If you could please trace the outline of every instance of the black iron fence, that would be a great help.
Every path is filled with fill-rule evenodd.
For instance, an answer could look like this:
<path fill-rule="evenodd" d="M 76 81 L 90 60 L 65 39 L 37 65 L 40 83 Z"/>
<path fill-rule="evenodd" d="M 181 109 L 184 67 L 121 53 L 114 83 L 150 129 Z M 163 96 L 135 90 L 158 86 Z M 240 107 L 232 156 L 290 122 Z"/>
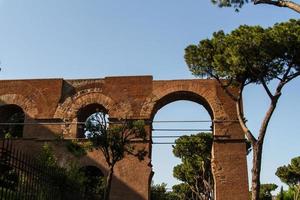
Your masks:
<path fill-rule="evenodd" d="M 1 139 L 0 142 L 0 200 L 51 200 L 84 199 L 83 193 L 80 188 L 74 191 L 70 182 L 67 181 L 65 176 L 62 171 L 57 168 L 47 166 L 36 159 L 29 156 L 24 153 L 13 146 L 13 142 L 10 140 Z"/>

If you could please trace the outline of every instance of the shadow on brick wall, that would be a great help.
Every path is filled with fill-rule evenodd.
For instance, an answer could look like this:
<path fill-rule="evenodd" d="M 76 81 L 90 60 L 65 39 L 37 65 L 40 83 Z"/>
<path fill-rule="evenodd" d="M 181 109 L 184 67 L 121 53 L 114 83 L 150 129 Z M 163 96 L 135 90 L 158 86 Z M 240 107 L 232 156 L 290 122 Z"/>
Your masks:
<path fill-rule="evenodd" d="M 72 139 L 59 139 L 57 134 L 50 130 L 49 125 L 35 125 L 33 124 L 24 126 L 24 131 L 26 130 L 27 134 L 31 129 L 35 134 L 31 135 L 36 137 L 38 132 L 41 133 L 38 138 L 29 137 L 23 138 L 12 138 L 12 142 L 14 147 L 29 155 L 33 157 L 39 154 L 41 151 L 42 146 L 46 143 L 50 144 L 52 147 L 60 165 L 62 166 L 66 165 L 71 161 L 77 161 L 81 167 L 88 166 L 94 166 L 100 169 L 105 176 L 108 172 L 108 168 L 105 161 L 104 157 L 101 151 L 97 150 L 87 151 L 87 154 L 80 157 L 75 156 L 67 149 L 67 144 Z M 148 195 L 144 195 L 148 191 L 136 191 L 125 182 L 120 179 L 127 179 L 136 180 L 137 184 L 148 186 L 150 181 L 144 182 L 139 181 L 139 175 L 142 173 L 138 173 L 139 168 L 138 159 L 132 156 L 127 156 L 127 158 L 119 162 L 115 167 L 115 172 L 118 172 L 118 176 L 115 175 L 113 176 L 112 185 L 110 196 L 110 200 L 120 200 L 124 199 L 133 200 L 143 200 L 148 199 Z M 123 167 L 133 161 L 136 165 L 135 171 L 129 172 Z M 59 126 L 53 129 L 55 130 L 59 130 Z M 34 122 L 34 120 L 27 120 L 31 122 Z M 81 141 L 85 141 L 83 138 Z M 124 176 L 123 178 L 122 173 Z"/>

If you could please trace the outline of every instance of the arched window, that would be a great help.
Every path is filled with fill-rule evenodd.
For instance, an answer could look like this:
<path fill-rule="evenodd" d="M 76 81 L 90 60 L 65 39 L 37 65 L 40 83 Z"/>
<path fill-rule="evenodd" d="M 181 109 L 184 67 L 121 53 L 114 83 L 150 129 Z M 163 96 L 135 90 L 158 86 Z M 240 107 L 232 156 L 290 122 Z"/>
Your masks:
<path fill-rule="evenodd" d="M 0 129 L 0 136 L 1 138 L 6 137 L 22 137 L 23 135 L 23 129 L 24 125 L 23 125 L 25 118 L 25 113 L 24 113 L 22 108 L 18 106 L 13 104 L 8 104 L 10 105 L 6 105 L 0 106 L 0 124 L 1 122 Z"/>
<path fill-rule="evenodd" d="M 77 138 L 85 138 L 85 123 L 88 117 L 89 117 L 93 114 L 98 112 L 107 113 L 107 111 L 102 105 L 95 103 L 94 104 L 90 104 L 80 109 L 79 110 L 77 114 L 77 119 L 78 123 L 77 130 Z"/>
<path fill-rule="evenodd" d="M 85 193 L 84 198 L 90 200 L 103 199 L 104 192 L 105 186 L 105 179 L 104 175 L 100 169 L 94 166 L 84 166 L 86 167 L 82 167 L 81 170 L 84 173 L 85 177 L 85 183 L 84 181 L 85 189 Z"/>

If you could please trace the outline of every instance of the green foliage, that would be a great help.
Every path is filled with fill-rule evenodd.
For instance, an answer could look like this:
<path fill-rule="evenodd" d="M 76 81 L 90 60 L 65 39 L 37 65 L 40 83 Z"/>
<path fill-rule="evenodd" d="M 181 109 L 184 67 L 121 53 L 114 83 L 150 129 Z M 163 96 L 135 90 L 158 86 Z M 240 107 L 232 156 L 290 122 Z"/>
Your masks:
<path fill-rule="evenodd" d="M 86 182 L 86 178 L 84 173 L 80 170 L 80 167 L 77 162 L 69 162 L 67 168 L 66 167 L 65 172 L 67 179 L 68 185 L 72 187 L 77 187 L 79 189 L 84 187 L 84 183 Z"/>
<path fill-rule="evenodd" d="M 144 128 L 145 124 L 143 120 L 139 120 L 135 121 L 127 120 L 120 124 L 114 124 L 109 126 L 107 121 L 104 120 L 107 118 L 105 113 L 99 113 L 92 119 L 88 119 L 86 122 L 86 131 L 90 132 L 89 138 L 95 148 L 99 148 L 103 152 L 107 162 L 109 166 L 113 165 L 117 162 L 123 159 L 126 153 L 138 156 L 140 159 L 144 152 L 140 150 L 136 153 L 135 148 L 131 141 L 134 139 L 145 139 L 146 135 L 146 132 Z"/>
<path fill-rule="evenodd" d="M 7 132 L 6 134 L 5 132 L 4 138 L 7 139 L 13 138 L 14 137 L 10 134 L 12 133 Z"/>
<path fill-rule="evenodd" d="M 45 143 L 42 147 L 42 149 L 40 153 L 37 157 L 37 159 L 41 164 L 46 166 L 49 167 L 54 167 L 58 166 L 57 159 L 54 154 L 53 149 L 48 143 Z"/>
<path fill-rule="evenodd" d="M 277 189 L 278 186 L 275 184 L 262 184 L 260 189 L 260 193 L 259 198 L 261 200 L 272 200 L 272 196 L 271 192 Z"/>
<path fill-rule="evenodd" d="M 85 124 L 86 126 L 86 135 L 92 143 L 94 148 L 101 150 L 105 158 L 106 162 L 110 169 L 107 178 L 105 192 L 103 200 L 108 200 L 111 184 L 113 171 L 115 164 L 124 158 L 126 154 L 134 155 L 140 160 L 144 159 L 144 157 L 148 153 L 143 149 L 136 149 L 133 141 L 138 139 L 139 140 L 144 140 L 146 137 L 145 124 L 143 120 L 133 121 L 135 120 L 125 120 L 120 123 L 110 124 L 108 122 L 108 115 L 102 112 L 98 112 L 93 114 L 87 119 Z"/>
<path fill-rule="evenodd" d="M 166 186 L 168 185 L 164 183 L 160 184 L 154 185 L 151 185 L 151 200 L 167 200 L 167 191 Z"/>
<path fill-rule="evenodd" d="M 51 179 L 51 183 L 59 188 L 59 194 L 62 199 L 80 199 L 86 187 L 92 187 L 88 185 L 88 179 L 83 172 L 77 162 L 71 161 L 66 163 L 65 167 L 60 167 L 58 164 L 57 159 L 54 154 L 52 146 L 46 143 L 42 146 L 42 150 L 38 157 L 39 162 L 48 170 L 53 172 Z M 47 185 L 43 190 L 43 193 L 40 194 L 41 198 L 46 195 L 44 193 L 51 192 L 53 191 L 47 189 Z"/>
<path fill-rule="evenodd" d="M 205 76 L 214 77 L 218 79 L 223 78 L 233 80 L 237 85 L 252 83 L 260 84 L 277 78 L 286 73 L 291 77 L 300 70 L 300 59 L 298 55 L 300 54 L 300 20 L 291 20 L 288 22 L 276 24 L 273 27 L 265 29 L 259 26 L 250 26 L 244 25 L 226 35 L 223 31 L 215 32 L 212 38 L 200 41 L 199 45 L 190 45 L 185 50 L 185 59 L 188 66 L 192 73 L 197 76 Z"/>
<path fill-rule="evenodd" d="M 252 145 L 250 141 L 246 139 L 246 152 L 248 156 L 249 154 L 252 150 Z"/>
<path fill-rule="evenodd" d="M 84 184 L 89 187 L 86 187 L 85 196 L 86 199 L 102 199 L 104 198 L 104 194 L 106 186 L 106 181 L 105 177 L 87 177 L 87 179 Z"/>
<path fill-rule="evenodd" d="M 58 199 L 63 199 L 67 200 L 76 199 L 81 199 L 85 185 L 84 185 L 86 178 L 83 173 L 79 169 L 78 163 L 72 162 L 68 162 L 65 168 L 59 166 L 51 145 L 46 142 L 42 147 L 41 152 L 37 156 L 35 164 L 36 170 L 42 169 L 44 173 L 37 171 L 37 176 L 31 176 L 27 171 L 26 166 L 19 168 L 14 168 L 6 162 L 1 162 L 0 171 L 0 182 L 1 188 L 9 193 L 12 199 L 47 199 L 54 196 Z M 25 167 L 26 171 L 21 170 Z M 25 165 L 29 163 L 24 162 Z"/>
<path fill-rule="evenodd" d="M 186 136 L 182 136 L 175 141 L 175 145 L 173 149 L 173 152 L 175 156 L 181 159 L 182 163 L 174 167 L 173 172 L 173 176 L 184 183 L 173 188 L 176 189 L 177 196 L 185 196 L 190 193 L 192 193 L 191 196 L 195 196 L 196 199 L 201 199 L 202 195 L 207 198 L 211 197 L 213 190 L 213 178 L 211 170 L 211 152 L 213 140 L 212 134 L 208 133 L 200 133 L 196 135 Z M 178 192 L 181 191 L 181 193 Z"/>
<path fill-rule="evenodd" d="M 66 146 L 69 151 L 70 152 L 76 157 L 80 157 L 86 155 L 86 148 L 76 140 L 70 140 L 72 141 L 67 141 Z"/>
<path fill-rule="evenodd" d="M 38 161 L 49 170 L 51 170 L 54 172 L 53 177 L 53 182 L 55 185 L 59 185 L 62 187 L 75 189 L 73 190 L 78 191 L 83 187 L 83 183 L 85 179 L 84 175 L 79 169 L 79 167 L 77 163 L 71 161 L 67 163 L 65 167 L 62 167 L 58 165 L 57 159 L 54 153 L 53 149 L 51 145 L 47 143 L 45 143 L 42 148 L 42 150 L 38 156 Z"/>
<path fill-rule="evenodd" d="M 283 182 L 290 186 L 294 186 L 300 184 L 300 156 L 298 157 L 296 157 L 291 160 L 291 163 L 286 166 L 285 165 L 278 168 L 276 172 L 276 174 L 280 179 Z"/>
<path fill-rule="evenodd" d="M 49 199 L 49 197 L 54 197 L 58 199 L 70 200 L 77 199 L 103 199 L 104 190 L 106 182 L 105 178 L 101 176 L 101 177 L 88 176 L 80 167 L 76 161 L 69 161 L 62 167 L 58 165 L 58 162 L 52 147 L 49 143 L 45 143 L 42 147 L 41 151 L 37 156 L 37 163 L 35 163 L 36 169 L 42 169 L 43 173 L 38 172 L 37 176 L 32 177 L 26 172 L 22 171 L 22 169 L 15 169 L 6 162 L 0 162 L 0 184 L 3 191 L 10 195 L 11 199 Z"/>
<path fill-rule="evenodd" d="M 281 186 L 280 192 L 277 196 L 276 199 L 279 200 L 285 200 L 284 197 L 284 193 L 283 186 Z"/>
<path fill-rule="evenodd" d="M 83 185 L 85 185 L 84 197 L 86 197 L 84 199 L 92 200 L 97 199 L 103 199 L 104 197 L 104 193 L 106 186 L 106 177 L 104 177 L 101 171 L 97 167 L 93 166 L 85 166 L 80 169 L 80 171 L 84 174 L 85 178 Z"/>
<path fill-rule="evenodd" d="M 0 165 L 1 169 L 0 182 L 1 187 L 6 188 L 8 190 L 12 190 L 12 191 L 16 189 L 20 180 L 16 171 L 7 165 L 3 164 Z"/>
<path fill-rule="evenodd" d="M 179 200 L 193 199 L 193 195 L 194 197 L 192 190 L 191 192 L 190 186 L 186 183 L 182 183 L 175 185 L 172 187 L 173 193 Z"/>
<path fill-rule="evenodd" d="M 233 7 L 237 10 L 236 11 L 240 10 L 238 9 L 241 8 L 244 4 L 249 2 L 249 0 L 211 0 L 212 3 L 218 5 L 220 7 Z M 252 1 L 254 0 L 250 0 Z"/>
<path fill-rule="evenodd" d="M 294 189 L 290 188 L 288 190 L 284 192 L 284 200 L 299 200 L 299 197 L 298 199 L 294 199 L 295 193 Z"/>
<path fill-rule="evenodd" d="M 9 196 L 10 200 L 19 200 L 23 198 L 24 198 L 24 196 L 19 194 L 17 191 L 6 188 L 0 188 L 0 194 L 5 194 L 6 192 L 6 196 Z"/>
<path fill-rule="evenodd" d="M 233 7 L 237 13 L 238 12 L 239 12 L 242 7 L 246 4 L 252 2 L 255 4 L 259 4 L 261 3 L 273 5 L 277 5 L 277 4 L 280 0 L 277 1 L 277 0 L 264 1 L 260 0 L 211 0 L 211 2 L 215 5 L 216 5 L 221 8 L 226 7 Z M 279 7 L 281 7 L 280 5 Z"/>
<path fill-rule="evenodd" d="M 23 112 L 18 112 L 14 113 L 10 116 L 9 117 L 5 122 L 8 123 L 13 123 L 9 125 L 0 126 L 0 137 L 3 137 L 7 139 L 12 138 L 18 138 L 22 137 L 23 133 L 23 125 L 17 124 L 13 124 L 15 123 L 24 123 L 25 115 Z"/>
<path fill-rule="evenodd" d="M 291 188 L 290 188 L 286 191 L 283 190 L 283 187 L 278 195 L 277 194 L 276 200 L 295 200 L 294 198 L 295 194 L 295 191 Z M 298 199 L 300 198 L 296 199 L 297 200 L 300 200 Z"/>
<path fill-rule="evenodd" d="M 215 32 L 211 39 L 207 39 L 200 41 L 198 45 L 190 45 L 185 50 L 185 60 L 191 72 L 196 76 L 214 78 L 229 96 L 236 104 L 237 116 L 245 134 L 253 146 L 252 192 L 253 199 L 259 199 L 259 185 L 261 162 L 261 156 L 265 137 L 268 125 L 276 108 L 279 99 L 283 91 L 284 86 L 292 80 L 300 76 L 300 20 L 289 20 L 288 22 L 278 23 L 269 28 L 263 28 L 259 26 L 250 26 L 244 25 L 227 34 L 222 31 Z M 256 84 L 262 86 L 269 98 L 270 103 L 262 123 L 257 138 L 247 127 L 245 117 L 242 108 L 242 97 L 244 89 L 248 84 Z M 270 81 L 274 81 L 275 87 L 269 85 Z"/>
<path fill-rule="evenodd" d="M 220 7 L 233 7 L 237 12 L 247 3 L 253 2 L 255 4 L 253 5 L 260 4 L 266 4 L 275 6 L 280 7 L 286 7 L 291 9 L 299 13 L 300 13 L 299 7 L 300 5 L 292 1 L 282 0 L 211 0 L 212 3 Z"/>
<path fill-rule="evenodd" d="M 176 145 L 174 146 L 173 150 L 173 154 L 177 157 L 183 160 L 188 160 L 192 161 L 197 160 L 206 161 L 210 161 L 211 156 L 212 140 L 212 134 L 208 133 L 199 133 L 199 134 L 187 136 L 182 136 L 178 138 L 175 142 Z"/>
<path fill-rule="evenodd" d="M 296 200 L 300 199 L 300 156 L 292 159 L 290 164 L 282 166 L 278 168 L 277 169 L 276 174 L 280 179 L 281 181 L 285 183 L 290 187 L 291 193 L 293 192 L 294 194 L 294 199 Z"/>
<path fill-rule="evenodd" d="M 168 192 L 166 186 L 168 185 L 164 183 L 160 184 L 155 184 L 155 186 L 152 182 L 151 187 L 151 200 L 181 200 L 172 192 Z"/>
<path fill-rule="evenodd" d="M 19 138 L 17 137 L 22 137 L 23 133 L 23 125 L 9 125 L 9 127 L 8 132 L 12 134 L 10 135 L 13 137 Z M 25 115 L 23 112 L 18 112 L 14 114 L 8 119 L 9 124 L 10 123 L 24 123 Z"/>

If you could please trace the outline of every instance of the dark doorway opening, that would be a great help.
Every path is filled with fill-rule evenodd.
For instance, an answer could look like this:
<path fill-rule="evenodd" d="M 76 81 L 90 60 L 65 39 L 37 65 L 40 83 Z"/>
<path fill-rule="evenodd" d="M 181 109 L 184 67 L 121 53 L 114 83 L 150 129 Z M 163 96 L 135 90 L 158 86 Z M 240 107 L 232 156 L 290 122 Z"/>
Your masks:
<path fill-rule="evenodd" d="M 0 129 L 0 138 L 8 137 L 23 137 L 23 130 L 25 118 L 25 114 L 22 108 L 18 106 L 13 104 L 8 104 L 10 105 L 4 105 L 0 107 L 0 124 L 1 122 Z"/>

